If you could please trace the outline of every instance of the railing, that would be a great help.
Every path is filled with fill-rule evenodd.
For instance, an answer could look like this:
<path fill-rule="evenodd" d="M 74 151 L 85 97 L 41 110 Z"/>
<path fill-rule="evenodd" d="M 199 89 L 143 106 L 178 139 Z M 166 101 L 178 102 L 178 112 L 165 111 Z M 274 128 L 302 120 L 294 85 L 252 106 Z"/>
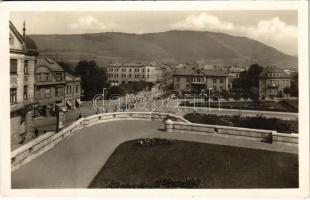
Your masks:
<path fill-rule="evenodd" d="M 126 120 L 148 120 L 146 121 L 155 120 L 164 121 L 168 119 L 179 122 L 190 123 L 190 122 L 179 116 L 167 113 L 161 113 L 153 112 L 155 113 L 139 112 L 117 112 L 113 113 L 107 113 L 90 116 L 91 117 L 82 118 L 74 122 L 69 126 L 57 133 L 49 132 L 41 136 L 30 142 L 11 152 L 11 161 L 12 171 L 16 170 L 53 147 L 59 143 L 66 138 L 70 137 L 76 133 L 81 129 L 95 124 L 109 121 Z"/>
<path fill-rule="evenodd" d="M 298 145 L 298 134 L 291 134 L 277 133 L 277 131 L 268 130 L 254 129 L 236 127 L 224 126 L 212 125 L 192 123 L 191 124 L 182 122 L 175 122 L 168 119 L 165 123 L 165 130 L 168 132 L 172 132 L 185 133 L 205 135 L 229 135 L 233 137 L 239 137 L 252 139 L 257 140 L 268 143 L 276 143 L 287 144 Z"/>

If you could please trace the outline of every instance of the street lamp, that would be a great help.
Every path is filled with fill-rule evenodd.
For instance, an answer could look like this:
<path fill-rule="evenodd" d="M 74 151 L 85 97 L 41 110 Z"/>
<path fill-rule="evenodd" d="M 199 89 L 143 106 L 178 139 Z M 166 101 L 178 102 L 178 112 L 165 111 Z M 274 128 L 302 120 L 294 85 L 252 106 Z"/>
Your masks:
<path fill-rule="evenodd" d="M 211 94 L 211 90 L 214 88 L 208 88 L 209 92 L 209 112 L 211 109 L 210 104 L 211 98 L 210 100 Z"/>

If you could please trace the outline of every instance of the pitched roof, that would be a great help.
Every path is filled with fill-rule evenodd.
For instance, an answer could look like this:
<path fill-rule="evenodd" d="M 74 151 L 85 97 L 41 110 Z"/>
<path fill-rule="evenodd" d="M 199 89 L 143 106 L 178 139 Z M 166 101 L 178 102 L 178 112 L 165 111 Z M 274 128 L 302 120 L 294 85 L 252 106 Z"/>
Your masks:
<path fill-rule="evenodd" d="M 39 54 L 38 51 L 37 47 L 35 43 L 30 37 L 25 35 L 26 36 L 21 35 L 18 31 L 14 25 L 10 20 L 9 22 L 9 26 L 12 31 L 13 31 L 20 42 L 23 43 L 24 49 L 25 52 L 26 50 L 26 53 L 29 53 L 37 55 Z"/>
<path fill-rule="evenodd" d="M 280 78 L 290 78 L 289 74 L 288 74 L 282 69 L 278 67 L 274 66 L 268 66 L 267 68 L 266 66 L 260 74 L 259 77 L 263 78 L 264 77 L 268 77 L 268 73 L 278 73 L 280 74 Z M 271 78 L 273 78 L 272 76 Z"/>
<path fill-rule="evenodd" d="M 217 70 L 206 70 L 198 68 L 184 67 L 180 69 L 178 69 L 172 74 L 175 75 L 184 75 L 201 76 L 221 76 L 226 77 L 227 75 L 226 76 L 225 72 Z"/>
<path fill-rule="evenodd" d="M 37 61 L 37 66 L 40 67 L 38 66 L 43 66 L 47 67 L 52 71 L 64 71 L 60 65 L 55 61 L 51 59 L 47 58 L 39 58 Z"/>
<path fill-rule="evenodd" d="M 114 63 L 109 65 L 108 67 L 142 67 L 146 66 L 146 64 L 140 63 L 136 63 L 130 62 L 132 63 Z"/>

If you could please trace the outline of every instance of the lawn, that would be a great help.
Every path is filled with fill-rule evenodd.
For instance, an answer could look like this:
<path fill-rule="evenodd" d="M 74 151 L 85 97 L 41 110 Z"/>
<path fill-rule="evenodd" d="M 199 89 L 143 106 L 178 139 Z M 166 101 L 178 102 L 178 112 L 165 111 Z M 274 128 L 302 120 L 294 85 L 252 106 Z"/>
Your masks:
<path fill-rule="evenodd" d="M 298 133 L 298 120 L 286 120 L 275 118 L 268 118 L 259 116 L 255 117 L 241 117 L 237 115 L 233 116 L 219 116 L 210 114 L 194 113 L 188 113 L 183 117 L 193 123 L 206 124 L 216 125 L 229 126 L 248 128 L 259 129 L 270 130 L 274 130 L 281 133 Z"/>
<path fill-rule="evenodd" d="M 292 101 L 287 100 L 283 100 L 279 102 L 271 101 L 267 101 L 258 103 L 252 102 L 221 102 L 221 108 L 228 109 L 237 109 L 252 110 L 265 111 L 286 112 L 298 112 L 298 105 L 296 105 L 296 100 L 290 100 Z M 209 107 L 209 103 L 208 102 L 202 103 L 197 100 L 197 102 L 192 102 L 188 101 L 184 102 L 181 103 L 180 106 L 199 107 Z M 217 108 L 219 107 L 219 103 L 217 102 L 210 102 L 210 107 L 213 108 Z"/>
<path fill-rule="evenodd" d="M 172 141 L 172 143 L 147 146 L 138 145 L 138 140 L 134 140 L 122 144 L 118 147 L 91 183 L 89 188 L 177 188 L 181 187 L 190 188 L 294 188 L 298 187 L 298 156 L 293 154 L 266 151 L 218 145 L 180 141 Z"/>

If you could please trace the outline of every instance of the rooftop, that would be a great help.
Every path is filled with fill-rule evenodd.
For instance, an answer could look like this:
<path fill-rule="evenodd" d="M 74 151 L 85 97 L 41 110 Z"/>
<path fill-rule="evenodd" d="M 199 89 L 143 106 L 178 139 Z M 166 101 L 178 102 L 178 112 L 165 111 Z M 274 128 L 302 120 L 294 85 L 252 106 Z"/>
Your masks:
<path fill-rule="evenodd" d="M 37 66 L 43 66 L 47 67 L 52 71 L 58 71 L 62 72 L 64 71 L 62 67 L 55 61 L 51 59 L 47 58 L 39 58 L 37 61 Z"/>
<path fill-rule="evenodd" d="M 289 74 L 287 73 L 282 69 L 278 67 L 274 66 L 268 66 L 270 67 L 265 67 L 261 73 L 260 72 L 260 77 L 268 77 L 268 73 L 280 73 L 280 78 L 290 78 Z"/>
<path fill-rule="evenodd" d="M 175 75 L 183 75 L 200 76 L 216 76 L 225 77 L 227 76 L 224 71 L 214 70 L 207 70 L 199 68 L 184 67 L 180 69 L 178 69 L 172 74 Z"/>

